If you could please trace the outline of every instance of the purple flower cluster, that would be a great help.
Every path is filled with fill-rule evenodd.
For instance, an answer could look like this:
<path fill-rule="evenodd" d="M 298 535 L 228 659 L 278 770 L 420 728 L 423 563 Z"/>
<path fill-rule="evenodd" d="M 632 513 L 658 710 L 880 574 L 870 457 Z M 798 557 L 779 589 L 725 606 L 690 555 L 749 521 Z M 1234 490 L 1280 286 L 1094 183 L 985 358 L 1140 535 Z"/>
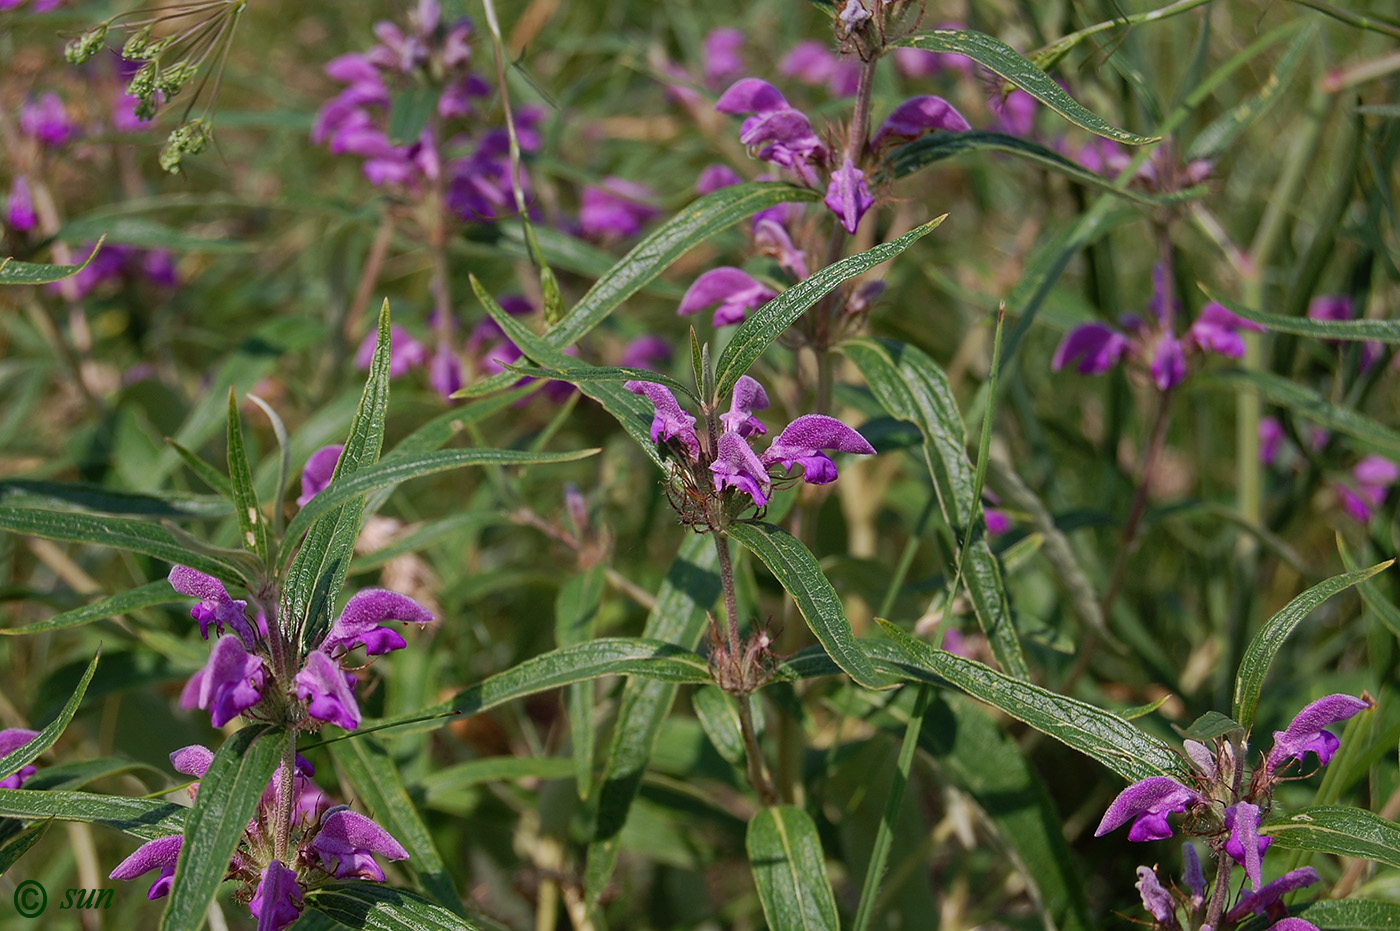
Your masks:
<path fill-rule="evenodd" d="M 729 411 L 718 415 L 719 426 L 703 438 L 695 430 L 696 418 L 682 409 L 669 389 L 659 384 L 640 381 L 625 382 L 626 389 L 650 400 L 655 411 L 650 433 L 653 442 L 664 443 L 676 452 L 693 477 L 702 476 L 695 485 L 712 484 L 714 496 L 722 495 L 729 488 L 749 496 L 752 504 L 761 508 L 767 504 L 775 482 L 770 472 L 777 467 L 786 470 L 801 465 L 806 484 L 827 484 L 837 479 L 837 468 L 826 452 L 873 454 L 876 450 L 856 431 L 836 418 L 818 414 L 803 415 L 789 423 L 762 454 L 756 454 L 749 443 L 752 437 L 766 433 L 766 428 L 753 414 L 770 406 L 766 393 L 757 381 L 746 375 L 740 377 L 733 390 Z"/>
<path fill-rule="evenodd" d="M 327 144 L 332 153 L 350 153 L 364 158 L 364 173 L 371 183 L 420 196 L 435 188 L 445 191 L 445 206 L 463 221 L 490 220 L 514 211 L 509 162 L 509 137 L 504 127 L 478 133 L 449 135 L 449 121 L 468 119 L 480 124 L 479 103 L 491 94 L 491 86 L 470 68 L 469 21 L 444 22 L 438 0 L 419 0 L 410 17 L 407 31 L 386 20 L 373 27 L 379 43 L 366 52 L 341 55 L 326 66 L 326 74 L 346 87 L 319 110 L 312 133 L 313 141 Z M 433 115 L 414 140 L 395 140 L 387 134 L 393 88 L 417 80 L 440 88 Z M 523 151 L 538 150 L 540 140 L 536 127 L 543 113 L 528 107 L 517 114 L 517 133 Z"/>
<path fill-rule="evenodd" d="M 148 250 L 129 245 L 108 243 L 103 245 L 87 267 L 66 281 L 53 283 L 47 286 L 51 291 L 69 293 L 80 299 L 101 290 L 116 290 L 126 285 L 142 282 L 159 289 L 174 289 L 179 283 L 173 254 L 167 250 L 159 249 Z M 97 243 L 88 243 L 76 250 L 79 256 L 90 255 Z"/>
<path fill-rule="evenodd" d="M 341 805 L 334 805 L 310 779 L 315 770 L 298 754 L 291 781 L 291 804 L 282 806 L 283 773 L 280 767 L 262 794 L 259 804 L 229 865 L 228 878 L 243 883 L 236 896 L 248 905 L 261 930 L 278 931 L 294 922 L 302 911 L 303 892 L 333 879 L 356 878 L 380 882 L 386 877 L 373 855 L 392 860 L 408 859 L 408 853 L 390 834 L 372 820 Z M 152 840 L 139 847 L 109 874 L 112 879 L 133 880 L 155 869 L 159 872 L 146 897 L 152 900 L 169 895 L 184 837 L 173 835 Z M 183 774 L 203 779 L 214 757 L 208 749 L 195 745 L 170 754 L 173 769 Z M 288 849 L 285 859 L 277 855 L 275 844 L 281 827 L 285 833 Z M 280 812 L 289 812 L 292 823 L 282 826 Z M 198 790 L 197 781 L 188 790 L 192 798 Z"/>
<path fill-rule="evenodd" d="M 69 116 L 61 99 L 54 92 L 45 92 L 36 100 L 29 100 L 21 107 L 18 123 L 20 134 L 36 140 L 45 147 L 58 148 L 70 141 L 77 133 L 78 126 Z"/>
<path fill-rule="evenodd" d="M 1400 482 L 1400 466 L 1382 456 L 1371 454 L 1362 458 L 1343 476 L 1334 476 L 1328 481 L 1343 511 L 1359 524 L 1369 524 L 1374 514 L 1384 503 L 1391 489 Z M 1266 416 L 1259 423 L 1260 460 L 1266 465 L 1296 469 L 1302 465 L 1302 458 L 1287 440 L 1285 429 L 1278 419 Z M 1307 439 L 1313 452 L 1320 450 L 1331 436 L 1328 432 L 1315 427 Z"/>
<path fill-rule="evenodd" d="M 1145 366 L 1152 381 L 1161 392 L 1176 386 L 1186 377 L 1189 357 L 1214 354 L 1230 358 L 1242 358 L 1245 349 L 1240 330 L 1263 331 L 1258 324 L 1239 318 L 1217 302 L 1207 303 L 1181 339 L 1174 333 L 1173 322 L 1177 308 L 1168 306 L 1163 298 L 1166 271 L 1159 265 L 1153 273 L 1155 297 L 1151 304 L 1152 314 L 1147 318 L 1128 314 L 1120 319 L 1120 329 L 1096 322 L 1079 326 L 1069 332 L 1058 346 L 1052 360 L 1052 369 L 1057 372 L 1071 364 L 1082 375 L 1102 375 L 1125 360 Z"/>
<path fill-rule="evenodd" d="M 1128 837 L 1131 841 L 1161 840 L 1173 836 L 1167 815 L 1186 812 L 1192 833 L 1216 836 L 1220 849 L 1243 868 L 1251 889 L 1224 917 L 1231 924 L 1255 913 L 1274 916 L 1281 895 L 1317 881 L 1317 874 L 1309 868 L 1294 871 L 1264 885 L 1261 862 L 1273 838 L 1259 834 L 1261 812 L 1286 767 L 1312 753 L 1320 767 L 1326 766 L 1339 746 L 1338 738 L 1326 729 L 1371 706 L 1366 699 L 1335 693 L 1306 705 L 1284 731 L 1274 731 L 1274 745 L 1246 783 L 1236 771 L 1243 763 L 1230 741 L 1219 742 L 1214 749 L 1191 739 L 1183 747 L 1196 772 L 1195 786 L 1186 786 L 1167 776 L 1148 777 L 1124 789 L 1111 803 L 1094 834 L 1099 837 L 1131 822 Z M 1194 848 L 1186 844 L 1188 897 L 1174 896 L 1162 888 L 1151 868 L 1138 868 L 1138 886 L 1144 905 L 1160 928 L 1176 928 L 1178 902 L 1194 915 L 1204 904 L 1204 882 Z"/>

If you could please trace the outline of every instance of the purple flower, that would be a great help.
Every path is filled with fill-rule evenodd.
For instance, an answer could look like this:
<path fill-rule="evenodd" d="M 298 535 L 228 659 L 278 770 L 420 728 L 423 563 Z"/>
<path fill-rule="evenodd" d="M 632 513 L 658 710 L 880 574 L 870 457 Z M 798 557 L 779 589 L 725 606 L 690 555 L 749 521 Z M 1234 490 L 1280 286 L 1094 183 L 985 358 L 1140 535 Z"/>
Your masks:
<path fill-rule="evenodd" d="M 895 108 L 880 126 L 871 143 L 872 148 L 878 148 L 889 140 L 902 141 L 915 139 L 931 131 L 942 130 L 957 132 L 969 131 L 971 127 L 965 118 L 942 97 L 927 95 L 910 98 Z"/>
<path fill-rule="evenodd" d="M 718 303 L 712 319 L 713 325 L 724 326 L 742 322 L 748 310 L 762 305 L 775 297 L 777 292 L 758 282 L 739 268 L 727 266 L 707 271 L 696 279 L 684 294 L 677 311 L 681 315 L 691 314 Z"/>
<path fill-rule="evenodd" d="M 1263 333 L 1264 328 L 1258 324 L 1238 317 L 1219 303 L 1213 301 L 1206 304 L 1187 334 L 1187 342 L 1203 352 L 1211 352 L 1230 358 L 1242 358 L 1246 352 L 1244 342 L 1238 331 L 1242 329 Z"/>
<path fill-rule="evenodd" d="M 1267 417 L 1260 420 L 1259 427 L 1259 457 L 1262 464 L 1271 465 L 1275 462 L 1285 437 L 1284 429 L 1278 419 L 1271 417 Z"/>
<path fill-rule="evenodd" d="M 0 729 L 0 758 L 7 756 L 31 742 L 37 735 L 36 731 L 23 728 Z M 38 770 L 35 766 L 27 764 L 0 780 L 0 788 L 9 789 L 17 789 Z"/>
<path fill-rule="evenodd" d="M 1077 327 L 1069 332 L 1058 346 L 1052 361 L 1052 370 L 1059 371 L 1068 363 L 1078 360 L 1077 371 L 1083 375 L 1102 375 L 1117 364 L 1128 349 L 1130 344 L 1126 336 L 1101 323 L 1091 323 Z"/>
<path fill-rule="evenodd" d="M 819 85 L 828 81 L 839 63 L 836 55 L 823 43 L 816 40 L 807 39 L 797 43 L 779 63 L 778 70 L 780 75 L 794 79 L 808 85 Z"/>
<path fill-rule="evenodd" d="M 361 717 L 352 689 L 353 677 L 342 671 L 338 663 L 321 650 L 314 650 L 307 656 L 303 668 L 294 677 L 296 697 L 300 700 L 309 702 L 307 712 L 310 717 L 340 726 L 347 731 L 358 727 Z"/>
<path fill-rule="evenodd" d="M 644 223 L 656 215 L 658 211 L 642 202 L 654 195 L 646 186 L 614 177 L 604 178 L 601 186 L 587 186 L 583 191 L 579 216 L 580 227 L 586 236 L 597 238 L 633 236 L 640 231 Z"/>
<path fill-rule="evenodd" d="M 1109 178 L 1114 178 L 1126 168 L 1131 161 L 1131 157 L 1122 145 L 1106 138 L 1095 136 L 1076 152 L 1072 154 L 1072 158 L 1088 170 Z"/>
<path fill-rule="evenodd" d="M 859 0 L 848 0 L 838 18 L 848 32 L 853 31 L 866 21 L 870 20 L 872 15 Z"/>
<path fill-rule="evenodd" d="M 298 507 L 305 507 L 307 503 L 329 485 L 341 454 L 344 448 L 343 444 L 332 444 L 319 449 L 308 458 L 301 477 L 301 493 L 296 500 Z"/>
<path fill-rule="evenodd" d="M 1166 391 L 1180 383 L 1185 378 L 1186 362 L 1182 342 L 1169 333 L 1162 333 L 1158 338 L 1152 353 L 1149 369 L 1152 379 L 1160 391 Z"/>
<path fill-rule="evenodd" d="M 756 380 L 747 375 L 742 375 L 732 391 L 731 407 L 729 411 L 719 416 L 725 432 L 733 432 L 744 438 L 758 434 L 766 433 L 766 428 L 751 414 L 755 410 L 768 409 L 769 401 L 763 388 Z"/>
<path fill-rule="evenodd" d="M 659 337 L 648 334 L 632 340 L 624 347 L 618 364 L 624 367 L 639 368 L 656 368 L 670 360 L 672 353 L 669 343 Z"/>
<path fill-rule="evenodd" d="M 383 625 L 387 620 L 424 625 L 435 619 L 429 611 L 409 596 L 382 589 L 373 588 L 360 591 L 351 597 L 318 648 L 332 658 L 337 658 L 363 644 L 368 655 L 380 655 L 405 647 L 406 643 L 396 631 Z"/>
<path fill-rule="evenodd" d="M 302 894 L 298 884 L 296 874 L 278 859 L 273 859 L 262 872 L 256 892 L 249 903 L 250 912 L 258 919 L 257 931 L 280 931 L 295 922 L 302 910 Z"/>
<path fill-rule="evenodd" d="M 179 706 L 185 709 L 196 707 L 210 711 L 214 727 L 220 727 L 259 702 L 266 683 L 266 672 L 261 658 L 248 652 L 237 636 L 225 635 L 219 638 L 212 649 L 208 663 L 190 679 L 180 697 Z"/>
<path fill-rule="evenodd" d="M 58 96 L 52 92 L 46 92 L 36 101 L 27 101 L 20 110 L 19 127 L 21 132 L 38 140 L 45 145 L 51 147 L 58 147 L 70 140 L 76 131 L 76 126 L 69 118 L 62 102 Z"/>
<path fill-rule="evenodd" d="M 703 55 L 705 82 L 712 87 L 731 80 L 744 71 L 744 65 L 739 53 L 744 43 L 744 35 L 740 30 L 730 27 L 723 27 L 712 30 L 705 38 L 703 44 Z"/>
<path fill-rule="evenodd" d="M 435 352 L 429 365 L 429 384 L 445 399 L 450 399 L 463 385 L 463 375 L 461 363 L 457 356 L 445 342 L 440 344 Z"/>
<path fill-rule="evenodd" d="M 1246 893 L 1241 896 L 1237 904 L 1225 916 L 1227 921 L 1237 922 L 1252 913 L 1264 915 L 1280 902 L 1282 896 L 1317 882 L 1319 878 L 1313 867 L 1304 867 L 1292 871 L 1266 884 L 1255 892 Z"/>
<path fill-rule="evenodd" d="M 695 186 L 697 194 L 704 195 L 729 186 L 733 186 L 742 183 L 742 178 L 729 167 L 722 164 L 712 164 L 703 169 L 697 179 Z"/>
<path fill-rule="evenodd" d="M 1343 507 L 1353 519 L 1362 524 L 1368 524 L 1374 511 L 1381 507 L 1390 488 L 1400 477 L 1400 471 L 1394 463 L 1378 455 L 1370 455 L 1361 460 L 1351 471 L 1351 478 L 1355 484 L 1354 488 L 1344 484 L 1335 484 L 1335 490 Z"/>
<path fill-rule="evenodd" d="M 734 115 L 745 114 L 763 114 L 791 109 L 783 95 L 771 84 L 756 78 L 744 78 L 734 83 L 720 96 L 715 105 L 715 110 L 721 113 Z"/>
<path fill-rule="evenodd" d="M 1178 926 L 1175 911 L 1175 902 L 1171 895 L 1161 886 L 1153 869 L 1146 866 L 1139 866 L 1137 870 L 1138 882 L 1135 884 L 1140 893 L 1144 907 L 1160 925 L 1172 928 Z"/>
<path fill-rule="evenodd" d="M 37 218 L 34 209 L 27 179 L 20 174 L 13 179 L 11 190 L 6 203 L 6 222 L 9 227 L 18 233 L 27 233 L 37 225 Z"/>
<path fill-rule="evenodd" d="M 862 454 L 872 454 L 876 451 L 859 433 L 836 418 L 819 414 L 809 414 L 796 418 L 778 436 L 761 457 L 765 466 L 780 464 L 790 471 L 794 465 L 802 465 L 804 472 L 804 482 L 811 484 L 828 484 L 838 477 L 835 465 L 822 450 Z"/>
<path fill-rule="evenodd" d="M 1120 827 L 1130 819 L 1134 819 L 1129 832 L 1129 840 L 1139 842 L 1164 839 L 1173 835 L 1166 817 L 1170 812 L 1184 812 L 1188 806 L 1205 803 L 1198 793 L 1165 776 L 1149 777 L 1131 785 L 1121 792 L 1110 805 L 1094 834 L 1101 836 Z"/>
<path fill-rule="evenodd" d="M 749 494 L 755 505 L 761 507 L 766 505 L 771 484 L 765 465 L 755 454 L 747 442 L 739 433 L 725 432 L 719 436 L 716 457 L 709 467 L 713 474 L 716 491 L 722 491 L 727 487 L 733 487 L 742 492 Z"/>
<path fill-rule="evenodd" d="M 427 358 L 426 349 L 421 343 L 397 326 L 390 326 L 390 362 L 389 373 L 391 378 L 397 378 L 405 374 L 413 368 L 425 365 Z M 371 330 L 362 341 L 355 358 L 356 366 L 363 371 L 370 368 L 377 343 L 377 331 Z"/>
<path fill-rule="evenodd" d="M 1188 842 L 1183 844 L 1182 850 L 1184 863 L 1183 876 L 1183 882 L 1190 895 L 1190 901 L 1192 909 L 1198 909 L 1205 900 L 1205 880 L 1199 857 L 1193 844 Z"/>
<path fill-rule="evenodd" d="M 805 184 L 815 186 L 817 180 L 814 165 L 826 164 L 827 150 L 815 134 L 806 115 L 790 107 L 780 92 L 769 83 L 753 78 L 745 78 L 735 83 L 721 95 L 715 106 L 718 112 L 730 114 L 753 114 L 741 125 L 740 142 L 756 150 L 758 158 L 794 171 Z"/>
<path fill-rule="evenodd" d="M 213 760 L 213 752 L 200 745 L 191 745 L 171 753 L 169 757 L 173 768 L 177 772 L 199 778 L 203 778 Z"/>
<path fill-rule="evenodd" d="M 756 218 L 752 230 L 755 247 L 759 253 L 774 258 L 781 267 L 799 280 L 806 278 L 808 273 L 804 252 L 796 248 L 786 228 L 776 220 L 768 217 Z"/>
<path fill-rule="evenodd" d="M 1259 891 L 1261 880 L 1261 858 L 1272 841 L 1272 837 L 1261 837 L 1258 832 L 1260 811 L 1258 806 L 1248 802 L 1241 801 L 1224 810 L 1224 826 L 1230 833 L 1224 845 L 1224 851 L 1243 867 L 1254 890 Z"/>
<path fill-rule="evenodd" d="M 1351 298 L 1345 295 L 1319 295 L 1310 301 L 1307 312 L 1309 318 L 1322 321 L 1350 321 L 1355 315 L 1355 307 Z M 1380 343 L 1373 341 L 1364 341 L 1361 346 L 1360 365 L 1362 370 L 1369 369 L 1375 362 L 1381 353 L 1382 347 Z M 1330 345 L 1338 345 L 1337 341 L 1329 341 Z"/>
<path fill-rule="evenodd" d="M 247 601 L 231 599 L 223 584 L 211 576 L 190 568 L 178 565 L 173 567 L 168 576 L 169 583 L 177 592 L 190 597 L 200 598 L 200 602 L 191 609 L 191 616 L 199 622 L 202 639 L 208 640 L 211 622 L 218 634 L 222 635 L 226 624 L 233 631 L 247 648 L 253 648 L 256 641 L 254 632 L 246 617 Z"/>
<path fill-rule="evenodd" d="M 160 873 L 146 894 L 149 901 L 168 895 L 171 885 L 183 839 L 182 835 L 172 835 L 150 841 L 139 847 L 110 872 L 109 879 L 132 880 L 153 869 L 159 869 Z"/>
<path fill-rule="evenodd" d="M 874 200 L 864 182 L 864 173 L 855 167 L 850 158 L 846 158 L 841 168 L 832 174 L 824 201 L 825 205 L 836 215 L 848 233 L 854 234 L 860 220 L 864 214 L 873 204 Z"/>
<path fill-rule="evenodd" d="M 1323 728 L 1349 719 L 1371 705 L 1367 701 L 1344 694 L 1333 694 L 1313 702 L 1302 709 L 1285 730 L 1274 732 L 1274 745 L 1266 759 L 1266 768 L 1270 773 L 1281 768 L 1290 758 L 1302 762 L 1306 753 L 1310 751 L 1316 755 L 1320 767 L 1327 765 L 1339 745 L 1339 739 Z"/>
<path fill-rule="evenodd" d="M 1025 91 L 1018 88 L 1004 97 L 997 95 L 990 100 L 990 107 L 1001 130 L 1010 135 L 1028 137 L 1033 134 L 1035 116 L 1039 106 L 1037 100 Z"/>
<path fill-rule="evenodd" d="M 357 877 L 382 882 L 385 875 L 371 855 L 376 853 L 390 860 L 404 860 L 409 856 L 406 850 L 386 831 L 368 818 L 342 806 L 329 811 L 322 821 L 320 829 L 309 847 L 319 858 L 325 869 L 339 879 Z"/>
<path fill-rule="evenodd" d="M 653 404 L 655 411 L 650 431 L 651 440 L 655 443 L 673 439 L 678 440 L 692 462 L 697 460 L 700 452 L 699 442 L 694 429 L 696 421 L 695 417 L 681 409 L 673 394 L 664 386 L 648 382 L 629 381 L 623 384 L 626 390 L 645 397 Z"/>

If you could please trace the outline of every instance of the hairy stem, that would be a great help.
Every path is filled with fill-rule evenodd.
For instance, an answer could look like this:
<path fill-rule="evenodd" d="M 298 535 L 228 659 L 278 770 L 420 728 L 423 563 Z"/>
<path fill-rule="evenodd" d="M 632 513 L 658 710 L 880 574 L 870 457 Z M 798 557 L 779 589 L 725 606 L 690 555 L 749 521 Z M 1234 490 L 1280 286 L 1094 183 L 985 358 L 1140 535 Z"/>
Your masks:
<path fill-rule="evenodd" d="M 289 731 L 283 749 L 280 777 L 280 790 L 277 802 L 276 823 L 274 830 L 275 856 L 286 863 L 294 801 L 294 782 L 296 747 L 296 735 L 294 731 Z"/>

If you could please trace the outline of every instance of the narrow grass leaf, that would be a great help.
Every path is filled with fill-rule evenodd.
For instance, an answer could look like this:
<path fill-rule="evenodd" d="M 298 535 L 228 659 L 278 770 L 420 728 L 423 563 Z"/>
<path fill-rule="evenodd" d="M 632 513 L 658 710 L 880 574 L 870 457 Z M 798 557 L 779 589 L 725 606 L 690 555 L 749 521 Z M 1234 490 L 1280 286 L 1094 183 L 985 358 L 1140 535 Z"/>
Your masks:
<path fill-rule="evenodd" d="M 1207 296 L 1237 316 L 1260 324 L 1272 331 L 1336 341 L 1373 341 L 1400 345 L 1400 321 L 1375 319 L 1337 320 L 1320 320 L 1307 317 L 1288 316 L 1264 312 L 1221 297 L 1210 289 L 1202 287 Z"/>
<path fill-rule="evenodd" d="M 240 544 L 265 565 L 268 560 L 268 527 L 260 507 L 244 443 L 241 419 L 235 391 L 231 387 L 228 396 L 227 451 L 231 492 L 240 532 Z"/>
<path fill-rule="evenodd" d="M 585 643 L 593 639 L 606 579 L 604 566 L 596 565 L 582 573 L 571 577 L 560 587 L 555 604 L 555 622 L 556 644 L 563 648 Z M 570 685 L 566 696 L 575 767 L 576 788 L 580 801 L 586 801 L 591 791 L 594 748 L 593 714 L 594 706 L 592 684 L 587 682 Z"/>
<path fill-rule="evenodd" d="M 1337 405 L 1311 389 L 1274 374 L 1260 371 L 1233 371 L 1202 376 L 1196 383 L 1200 388 L 1220 385 L 1247 390 L 1256 390 L 1264 401 L 1284 408 L 1331 431 L 1351 437 L 1356 446 L 1384 456 L 1394 461 L 1400 461 L 1400 434 L 1359 412 Z"/>

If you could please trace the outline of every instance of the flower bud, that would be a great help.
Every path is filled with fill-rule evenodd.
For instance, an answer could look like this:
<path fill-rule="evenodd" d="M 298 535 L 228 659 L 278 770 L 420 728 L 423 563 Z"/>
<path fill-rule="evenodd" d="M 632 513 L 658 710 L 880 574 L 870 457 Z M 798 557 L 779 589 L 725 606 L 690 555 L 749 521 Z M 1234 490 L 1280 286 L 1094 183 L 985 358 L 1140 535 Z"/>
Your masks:
<path fill-rule="evenodd" d="M 87 62 L 103 47 L 108 27 L 106 23 L 102 23 L 71 41 L 65 47 L 65 59 L 72 64 L 81 64 Z"/>

